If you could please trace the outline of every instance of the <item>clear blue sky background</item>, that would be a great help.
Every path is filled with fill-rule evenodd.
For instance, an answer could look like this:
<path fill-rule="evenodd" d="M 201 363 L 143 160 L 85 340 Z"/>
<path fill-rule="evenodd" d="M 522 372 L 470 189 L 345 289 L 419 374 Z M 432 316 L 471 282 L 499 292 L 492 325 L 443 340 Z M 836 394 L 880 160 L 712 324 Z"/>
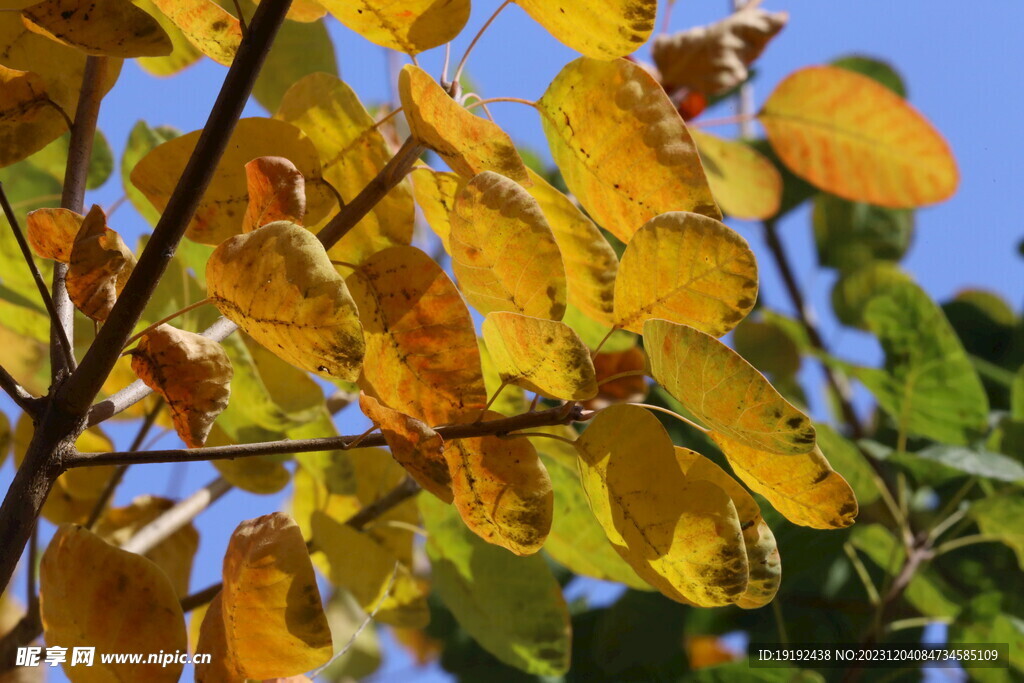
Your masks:
<path fill-rule="evenodd" d="M 1024 58 L 1018 27 L 1024 24 L 1024 3 L 1005 0 L 898 2 L 854 0 L 767 0 L 767 9 L 790 11 L 790 23 L 760 58 L 755 88 L 758 104 L 788 72 L 853 52 L 883 58 L 897 67 L 909 86 L 909 98 L 947 137 L 959 161 L 962 179 L 959 192 L 947 203 L 918 212 L 917 238 L 904 265 L 933 296 L 941 302 L 967 286 L 994 290 L 1019 309 L 1024 288 L 1024 263 L 1015 249 L 1024 232 L 1024 207 L 1019 80 L 1014 77 Z M 145 74 L 133 63 L 126 64 L 119 82 L 104 103 L 99 122 L 119 157 L 131 126 L 141 117 L 152 125 L 167 124 L 187 132 L 202 127 L 226 69 L 207 60 L 166 81 Z M 468 70 L 484 96 L 539 97 L 561 67 L 576 57 L 514 6 L 506 9 L 477 47 Z M 800 280 L 821 315 L 826 338 L 839 355 L 864 363 L 877 363 L 881 353 L 867 336 L 837 326 L 828 312 L 832 273 L 816 268 L 808 211 L 801 209 L 781 224 L 783 238 L 798 267 Z M 198 521 L 202 539 L 192 580 L 195 590 L 218 580 L 222 553 L 236 522 L 280 508 L 284 495 L 259 497 L 234 491 Z M 343 78 L 370 104 L 391 98 L 385 52 L 329 19 Z M 142 492 L 184 496 L 215 477 L 216 471 L 205 463 L 178 468 L 133 466 L 115 501 L 121 505 Z M 515 104 L 497 104 L 492 109 L 499 123 L 518 141 L 546 155 L 546 144 L 534 111 Z M 754 224 L 733 223 L 751 243 L 761 262 L 761 298 L 770 307 L 789 310 L 785 293 Z M 724 15 L 728 0 L 679 0 L 673 14 L 672 31 L 712 21 Z M 459 56 L 470 38 L 498 4 L 498 0 L 476 0 L 468 28 L 456 42 L 454 53 Z M 123 206 L 111 221 L 116 230 L 133 237 L 149 228 L 130 206 Z M 408 680 L 408 660 L 388 646 L 393 660 L 374 681 Z M 113 179 L 86 200 L 108 206 L 122 195 L 116 171 Z M 439 72 L 442 49 L 424 55 L 420 62 L 433 73 Z M 119 446 L 126 447 L 135 429 L 114 428 Z M 342 417 L 342 432 L 356 431 L 362 419 Z M 5 489 L 13 473 L 9 463 L 0 472 Z M 806 374 L 810 383 L 820 385 L 820 374 L 812 370 Z M 253 102 L 246 115 L 267 115 Z M 0 405 L 11 416 L 15 410 L 6 398 Z M 173 448 L 176 440 L 170 435 L 159 445 Z M 726 106 L 705 116 L 730 114 Z M 724 127 L 713 132 L 727 136 L 735 131 Z"/>

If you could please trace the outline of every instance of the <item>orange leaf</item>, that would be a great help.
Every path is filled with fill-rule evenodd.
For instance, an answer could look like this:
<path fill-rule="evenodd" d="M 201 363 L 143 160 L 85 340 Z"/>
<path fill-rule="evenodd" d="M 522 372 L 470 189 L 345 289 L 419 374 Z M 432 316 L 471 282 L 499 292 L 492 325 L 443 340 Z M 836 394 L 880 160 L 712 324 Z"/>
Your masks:
<path fill-rule="evenodd" d="M 305 180 L 301 173 L 290 160 L 283 157 L 259 157 L 245 164 L 248 195 L 249 199 L 242 227 L 242 232 L 249 232 L 269 223 L 281 220 L 286 220 L 301 226 L 306 207 Z"/>
<path fill-rule="evenodd" d="M 94 205 L 83 221 L 73 243 L 67 277 L 67 290 L 72 301 L 79 310 L 94 320 L 101 322 L 105 321 L 135 266 L 136 258 L 117 232 L 106 227 L 106 217 L 99 205 Z"/>
<path fill-rule="evenodd" d="M 69 263 L 73 244 L 85 217 L 75 212 L 60 208 L 44 208 L 27 213 L 27 239 L 33 249 L 39 256 L 63 263 Z"/>

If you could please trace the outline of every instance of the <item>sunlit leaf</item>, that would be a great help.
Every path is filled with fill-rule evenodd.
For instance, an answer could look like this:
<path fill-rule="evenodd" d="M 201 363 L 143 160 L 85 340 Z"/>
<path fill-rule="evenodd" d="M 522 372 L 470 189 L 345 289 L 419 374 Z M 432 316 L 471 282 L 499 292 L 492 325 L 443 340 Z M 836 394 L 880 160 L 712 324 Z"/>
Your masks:
<path fill-rule="evenodd" d="M 482 541 L 469 531 L 452 510 L 438 501 L 428 498 L 421 501 L 428 538 L 426 549 L 431 561 L 431 572 L 435 590 L 465 630 L 484 648 L 505 663 L 537 675 L 560 676 L 569 669 L 571 635 L 569 613 L 559 585 L 541 556 L 520 557 Z"/>
<path fill-rule="evenodd" d="M 372 361 L 364 365 L 362 380 L 370 393 L 390 407 L 432 425 L 447 423 L 466 413 L 477 414 L 487 401 L 474 328 L 467 308 L 455 286 L 441 268 L 423 252 L 412 247 L 396 247 L 376 253 L 346 280 L 359 309 L 366 341 L 366 357 Z"/>
<path fill-rule="evenodd" d="M 581 58 L 564 67 L 537 104 L 551 151 L 568 187 L 597 223 L 625 242 L 647 221 L 668 211 L 691 211 L 718 219 L 722 217 L 710 190 L 694 144 L 683 121 L 659 84 L 641 66 L 622 60 L 608 62 Z"/>
<path fill-rule="evenodd" d="M 293 0 L 286 16 L 291 21 L 304 23 L 313 22 L 321 18 L 325 15 L 327 10 L 323 7 L 323 3 L 312 0 Z M 256 5 L 260 4 L 260 0 L 255 0 Z"/>
<path fill-rule="evenodd" d="M 175 591 L 166 574 L 151 561 L 140 556 L 111 546 L 86 529 L 70 525 L 62 525 L 55 534 L 41 560 L 39 572 L 42 621 L 46 643 L 60 643 L 62 647 L 94 647 L 97 651 L 139 654 L 142 662 L 103 663 L 97 656 L 92 669 L 70 668 L 70 657 L 64 665 L 75 681 L 144 680 L 158 682 L 178 680 L 183 665 L 179 663 L 165 664 L 146 663 L 146 654 L 187 649 L 187 639 L 184 617 Z"/>
<path fill-rule="evenodd" d="M 774 216 L 779 210 L 782 188 L 782 179 L 775 166 L 753 148 L 741 141 L 727 140 L 694 129 L 690 134 L 698 147 L 712 192 L 725 214 L 743 219 L 762 219 Z"/>
<path fill-rule="evenodd" d="M 561 254 L 550 227 L 537 202 L 518 184 L 496 173 L 488 171 L 474 177 L 458 194 L 451 217 L 450 250 L 452 254 L 452 269 L 467 300 L 480 312 L 511 311 L 542 318 L 560 320 L 566 308 L 566 279 Z"/>
<path fill-rule="evenodd" d="M 362 393 L 359 402 L 361 410 L 373 423 L 379 426 L 389 445 L 392 455 L 423 488 L 447 503 L 452 503 L 451 478 L 448 466 L 443 454 L 444 441 L 436 432 L 423 422 L 386 406 L 371 396 Z"/>
<path fill-rule="evenodd" d="M 776 87 L 759 115 L 774 149 L 789 168 L 818 187 L 843 198 L 895 208 L 909 208 L 938 202 L 948 198 L 955 192 L 958 182 L 958 170 L 948 144 L 924 117 L 897 95 L 868 77 L 838 67 L 816 66 L 802 69 L 792 74 Z"/>
<path fill-rule="evenodd" d="M 553 511 L 553 492 L 550 478 L 530 441 L 525 438 L 504 438 L 489 435 L 445 442 L 444 452 L 451 474 L 455 505 L 466 524 L 472 531 L 490 543 L 504 547 L 518 555 L 531 555 L 541 548 L 550 529 Z M 483 420 L 503 419 L 500 413 L 488 412 Z"/>
<path fill-rule="evenodd" d="M 176 432 L 189 448 L 203 447 L 214 421 L 228 405 L 232 366 L 222 346 L 212 339 L 163 324 L 144 334 L 135 348 L 131 350 L 133 371 L 151 388 L 162 396 L 167 403 L 173 419 Z"/>
<path fill-rule="evenodd" d="M 120 0 L 91 0 L 87 5 L 79 0 L 44 0 L 22 10 L 22 17 L 30 30 L 91 55 L 126 58 L 169 55 L 172 50 L 171 39 L 154 18 L 131 3 Z"/>
<path fill-rule="evenodd" d="M 142 57 L 137 60 L 138 65 L 148 73 L 158 76 L 169 76 L 177 73 L 198 61 L 203 57 L 203 53 L 192 44 L 179 27 L 164 14 L 156 5 L 153 0 L 134 0 L 134 4 L 140 9 L 151 15 L 160 25 L 169 38 L 173 49 L 169 55 L 158 57 Z"/>
<path fill-rule="evenodd" d="M 275 116 L 299 128 L 316 145 L 323 163 L 323 176 L 349 203 L 381 171 L 392 156 L 390 148 L 372 118 L 349 86 L 335 77 L 323 72 L 304 77 L 293 85 L 284 96 Z M 347 234 L 330 251 L 332 258 L 358 264 L 376 252 L 391 246 L 406 245 L 411 242 L 414 220 L 414 205 L 408 183 L 400 182 Z M 315 232 L 321 227 L 320 216 L 309 216 L 307 222 Z"/>
<path fill-rule="evenodd" d="M 458 35 L 468 20 L 470 13 L 470 0 L 358 0 L 316 0 L 329 12 L 345 25 L 365 38 L 379 45 L 412 55 L 448 42 Z"/>
<path fill-rule="evenodd" d="M 647 364 L 646 354 L 636 345 L 621 351 L 608 352 L 602 351 L 594 355 L 593 359 L 598 385 L 598 393 L 595 398 L 584 403 L 585 407 L 592 409 L 601 409 L 614 402 L 635 401 L 643 401 L 650 389 L 645 377 Z"/>
<path fill-rule="evenodd" d="M 497 125 L 470 112 L 456 102 L 423 69 L 407 64 L 401 71 L 399 79 L 399 93 L 406 118 L 411 132 L 418 140 L 438 153 L 457 174 L 470 178 L 485 171 L 493 171 L 520 183 L 528 183 L 526 169 L 511 139 Z"/>
<path fill-rule="evenodd" d="M 46 91 L 46 84 L 40 75 L 29 71 L 20 71 L 0 65 L 0 93 L 3 97 L 3 104 L 0 104 L 0 121 L 5 124 L 36 121 L 44 110 L 52 106 Z"/>
<path fill-rule="evenodd" d="M 504 383 L 494 363 L 482 337 L 478 342 L 482 369 L 487 395 L 493 398 L 488 409 L 510 417 L 521 414 L 527 410 L 528 404 L 525 397 L 525 393 L 521 386 Z"/>
<path fill-rule="evenodd" d="M 582 2 L 561 4 L 548 2 L 544 0 L 513 0 L 561 42 L 588 57 L 607 60 L 627 55 L 637 50 L 647 41 L 654 27 L 657 10 L 657 0 L 613 0 L 597 3 L 586 3 Z"/>
<path fill-rule="evenodd" d="M 181 134 L 174 129 L 161 126 L 152 129 L 145 121 L 139 120 L 131 129 L 120 163 L 122 185 L 125 194 L 135 208 L 150 224 L 155 225 L 159 218 L 161 212 L 157 210 L 141 191 L 131 182 L 130 175 L 139 161 L 144 158 L 153 148 Z M 184 242 L 179 249 L 186 247 Z"/>
<path fill-rule="evenodd" d="M 226 240 L 211 254 L 206 273 L 208 293 L 220 311 L 260 343 L 288 362 L 307 371 L 352 382 L 358 377 L 364 350 L 363 334 L 355 304 L 344 281 L 331 264 L 323 246 L 309 231 L 288 222 L 278 222 Z"/>
<path fill-rule="evenodd" d="M 969 514 L 977 523 L 982 534 L 996 537 L 1012 549 L 1016 555 L 1021 568 L 1024 569 L 1024 530 L 1021 529 L 1020 522 L 1024 513 L 1024 498 L 1019 495 L 1007 494 L 974 501 L 970 505 Z"/>
<path fill-rule="evenodd" d="M 428 225 L 438 237 L 445 251 L 450 255 L 449 237 L 451 230 L 451 212 L 454 206 L 456 196 L 466 181 L 458 174 L 447 172 L 441 172 L 426 168 L 416 168 L 410 173 L 416 202 L 422 211 Z"/>
<path fill-rule="evenodd" d="M 321 165 L 317 151 L 312 142 L 297 128 L 283 121 L 261 118 L 247 118 L 239 121 L 215 172 L 214 176 L 189 225 L 186 236 L 203 244 L 217 245 L 229 237 L 241 233 L 248 200 L 245 164 L 255 158 L 267 156 L 281 156 L 290 160 L 306 179 L 306 222 L 311 225 L 324 216 L 336 202 L 321 182 Z M 130 175 L 132 184 L 141 191 L 160 212 L 165 209 L 178 180 L 194 150 L 202 130 L 168 140 L 149 151 L 135 166 Z"/>
<path fill-rule="evenodd" d="M 549 398 L 568 400 L 584 400 L 593 397 L 597 391 L 596 375 L 589 350 L 571 328 L 560 322 L 506 312 L 495 312 L 487 315 L 482 327 L 482 332 L 492 359 L 503 381 L 514 384 Z"/>
<path fill-rule="evenodd" d="M 306 202 L 305 179 L 292 162 L 282 157 L 259 157 L 247 163 L 245 168 L 249 201 L 242 225 L 242 232 L 249 232 L 272 222 L 283 220 L 302 225 Z"/>
<path fill-rule="evenodd" d="M 100 322 L 105 321 L 124 287 L 136 264 L 136 258 L 117 232 L 106 227 L 106 217 L 99 205 L 93 205 L 80 227 L 72 245 L 67 276 L 67 293 L 77 308 L 92 319 Z"/>
<path fill-rule="evenodd" d="M 178 27 L 193 46 L 216 62 L 230 67 L 241 41 L 242 35 L 239 20 L 211 0 L 151 0 L 155 5 Z"/>
<path fill-rule="evenodd" d="M 879 499 L 880 491 L 872 467 L 856 445 L 842 436 L 832 427 L 826 424 L 816 424 L 816 434 L 818 445 L 830 464 L 850 485 L 860 506 L 867 506 Z"/>
<path fill-rule="evenodd" d="M 84 219 L 82 215 L 66 209 L 56 208 L 45 208 L 29 212 L 26 221 L 26 237 L 36 254 L 42 257 L 64 263 L 69 263 L 71 256 L 72 246 Z"/>
<path fill-rule="evenodd" d="M 688 479 L 678 464 L 671 439 L 659 421 L 644 408 L 620 404 L 600 412 L 576 442 L 582 481 L 591 507 L 612 545 L 640 576 L 671 599 L 687 604 L 715 606 L 735 603 L 746 592 L 748 581 L 748 562 L 736 507 L 728 495 L 712 482 Z"/>
<path fill-rule="evenodd" d="M 659 318 L 689 325 L 713 336 L 722 336 L 738 324 L 753 307 L 758 292 L 757 265 L 753 253 L 744 239 L 722 223 L 698 214 L 675 212 L 655 217 L 635 233 L 623 255 L 615 288 L 615 317 L 617 326 L 641 333 L 646 319 Z"/>
<path fill-rule="evenodd" d="M 291 474 L 282 462 L 285 456 L 256 456 L 243 458 L 215 460 L 211 462 L 223 478 L 233 486 L 245 491 L 259 495 L 267 495 L 276 493 L 286 487 L 292 480 Z M 206 445 L 211 447 L 233 445 L 238 443 L 281 440 L 285 434 L 264 429 L 249 427 L 243 431 L 234 429 L 223 417 L 214 424 L 207 438 Z"/>
<path fill-rule="evenodd" d="M 240 523 L 230 539 L 224 558 L 223 575 L 224 587 L 221 594 L 221 611 L 224 622 L 227 653 L 235 665 L 235 671 L 243 677 L 260 679 L 294 675 L 324 664 L 332 656 L 332 639 L 323 609 L 314 571 L 301 533 L 294 520 L 282 513 L 274 513 Z"/>

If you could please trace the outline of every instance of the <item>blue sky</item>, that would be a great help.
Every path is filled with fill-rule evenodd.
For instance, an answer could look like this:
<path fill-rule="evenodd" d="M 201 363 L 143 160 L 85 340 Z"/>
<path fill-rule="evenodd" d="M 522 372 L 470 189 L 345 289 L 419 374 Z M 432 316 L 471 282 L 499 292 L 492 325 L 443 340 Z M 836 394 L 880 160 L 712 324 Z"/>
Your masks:
<path fill-rule="evenodd" d="M 1024 233 L 1024 203 L 1019 86 L 1006 76 L 1024 63 L 1019 27 L 1024 23 L 1024 3 L 1002 0 L 907 2 L 848 0 L 768 0 L 766 8 L 790 12 L 790 23 L 759 60 L 755 91 L 758 104 L 784 76 L 795 69 L 854 52 L 884 59 L 896 66 L 908 84 L 910 101 L 947 137 L 960 163 L 961 189 L 949 202 L 917 212 L 917 238 L 904 265 L 933 296 L 941 302 L 967 286 L 997 291 L 1016 308 L 1024 291 L 1024 263 L 1015 248 Z M 151 77 L 129 62 L 101 111 L 100 124 L 119 157 L 131 126 L 140 118 L 190 131 L 202 126 L 226 69 L 207 60 L 168 80 Z M 485 97 L 510 96 L 537 99 L 560 68 L 577 56 L 534 24 L 517 6 L 506 8 L 474 51 L 467 70 Z M 779 228 L 798 268 L 798 277 L 822 318 L 825 338 L 840 355 L 866 364 L 879 361 L 879 350 L 866 336 L 837 326 L 828 313 L 832 274 L 816 268 L 808 211 L 801 210 L 788 217 Z M 193 579 L 195 589 L 217 580 L 222 552 L 236 522 L 280 508 L 282 496 L 258 497 L 233 491 L 199 522 L 202 539 Z M 386 53 L 332 21 L 328 22 L 336 47 L 342 76 L 369 104 L 391 98 Z M 186 495 L 217 475 L 207 463 L 183 467 L 132 467 L 115 501 L 121 505 L 142 492 Z M 499 123 L 518 141 L 546 155 L 546 145 L 535 112 L 513 103 L 491 107 Z M 787 298 L 755 225 L 736 221 L 733 226 L 750 241 L 761 262 L 761 298 L 770 306 L 789 311 Z M 679 0 L 673 14 L 672 31 L 722 17 L 729 0 Z M 468 40 L 499 3 L 495 0 L 476 0 L 468 29 L 455 43 L 454 55 L 460 55 Z M 121 233 L 135 237 L 148 227 L 129 206 L 123 206 L 110 222 Z M 122 195 L 117 173 L 105 187 L 88 195 L 87 202 L 108 206 Z M 435 75 L 440 68 L 441 50 L 422 56 L 421 63 Z M 126 447 L 134 429 L 114 428 L 112 434 Z M 342 419 L 343 432 L 358 431 L 357 420 Z M 0 470 L 0 483 L 7 484 L 13 473 L 9 464 Z M 267 115 L 253 102 L 246 115 Z M 401 680 L 405 674 L 381 675 L 376 680 Z M 810 370 L 806 379 L 820 385 L 820 374 Z M 5 398 L 0 405 L 11 416 L 14 408 Z M 726 136 L 735 132 L 727 126 L 712 131 Z M 172 448 L 176 439 L 167 436 L 160 445 Z M 728 115 L 727 107 L 706 116 Z"/>

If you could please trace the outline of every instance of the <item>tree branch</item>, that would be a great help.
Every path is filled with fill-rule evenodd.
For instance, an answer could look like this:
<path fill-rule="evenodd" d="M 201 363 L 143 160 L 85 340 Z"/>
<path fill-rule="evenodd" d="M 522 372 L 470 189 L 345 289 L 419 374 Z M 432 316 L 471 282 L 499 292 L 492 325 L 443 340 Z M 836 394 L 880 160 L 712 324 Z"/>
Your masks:
<path fill-rule="evenodd" d="M 56 396 L 66 412 L 84 416 L 116 361 L 181 240 L 227 146 L 265 58 L 291 4 L 291 0 L 267 0 L 258 6 L 247 33 L 240 46 L 197 144 L 145 249 L 109 316 L 79 367 Z"/>
<path fill-rule="evenodd" d="M 142 555 L 148 552 L 157 545 L 190 522 L 201 512 L 233 488 L 224 478 L 219 477 L 187 498 L 180 501 L 141 529 L 126 543 L 122 546 L 123 550 Z"/>
<path fill-rule="evenodd" d="M 174 449 L 143 452 L 71 453 L 65 459 L 64 464 L 67 469 L 90 466 L 177 462 L 191 462 L 282 454 L 288 454 L 346 449 L 361 436 L 344 436 L 297 440 L 290 440 L 190 449 Z M 522 414 L 514 417 L 495 420 L 436 427 L 435 431 L 445 440 L 449 440 L 489 435 L 500 435 L 535 427 L 556 425 L 589 420 L 594 415 L 594 411 L 586 411 L 576 404 L 567 404 L 550 410 Z M 360 447 L 385 446 L 387 442 L 382 434 L 374 434 L 359 440 Z"/>
<path fill-rule="evenodd" d="M 36 417 L 44 399 L 35 396 L 22 387 L 12 375 L 4 368 L 0 365 L 0 386 L 20 408 L 31 416 Z"/>

